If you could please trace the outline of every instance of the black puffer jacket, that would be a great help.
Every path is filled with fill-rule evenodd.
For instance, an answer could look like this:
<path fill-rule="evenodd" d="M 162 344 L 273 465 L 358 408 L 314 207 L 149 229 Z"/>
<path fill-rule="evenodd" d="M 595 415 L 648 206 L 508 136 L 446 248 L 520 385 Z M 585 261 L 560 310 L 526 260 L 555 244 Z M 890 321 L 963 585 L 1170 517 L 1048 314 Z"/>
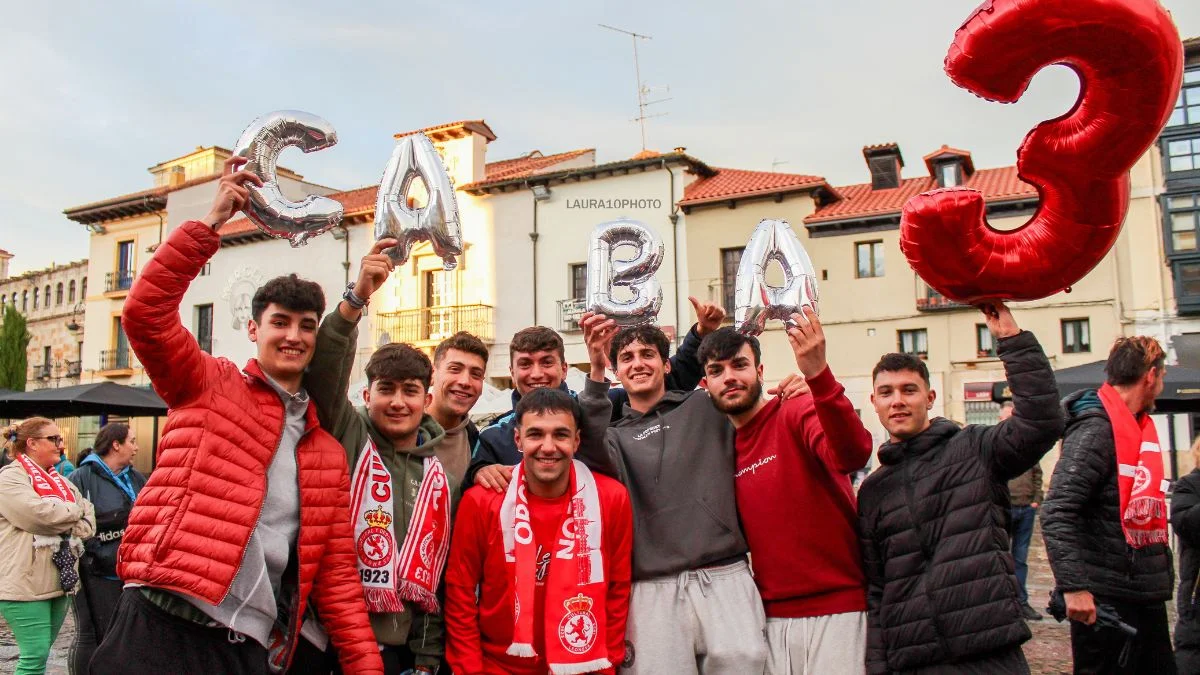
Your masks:
<path fill-rule="evenodd" d="M 1176 656 L 1187 650 L 1190 660 L 1200 662 L 1200 596 L 1196 587 L 1200 570 L 1200 468 L 1177 480 L 1171 502 L 1171 523 L 1180 540 L 1179 559 L 1179 583 L 1176 605 L 1178 612 L 1178 620 L 1175 633 Z M 1193 672 L 1181 668 L 1179 672 Z"/>
<path fill-rule="evenodd" d="M 85 553 L 81 561 L 81 569 L 89 574 L 116 577 L 117 555 L 133 504 L 127 495 L 114 481 L 107 471 L 96 465 L 101 459 L 97 456 L 95 460 L 83 462 L 68 479 L 76 485 L 85 498 L 92 502 L 96 516 L 96 535 L 85 542 Z M 135 496 L 144 486 L 148 478 L 131 467 L 128 474 Z"/>
<path fill-rule="evenodd" d="M 1095 596 L 1111 600 L 1144 603 L 1170 600 L 1174 584 L 1172 560 L 1169 548 L 1161 543 L 1135 550 L 1126 543 L 1120 516 L 1115 445 L 1111 424 L 1095 390 L 1084 390 L 1071 395 L 1062 404 L 1067 416 L 1067 427 L 1060 458 L 1054 469 L 1049 493 L 1042 507 L 1042 529 L 1048 556 L 1057 587 L 1063 591 L 1088 590 Z"/>
<path fill-rule="evenodd" d="M 999 341 L 998 349 L 1014 396 L 1014 416 L 996 426 L 971 426 L 961 429 L 949 420 L 937 418 L 928 430 L 906 441 L 884 445 L 878 453 L 882 467 L 865 480 L 859 494 L 860 533 L 868 582 L 868 638 L 866 662 L 868 673 L 885 673 L 959 662 L 1022 643 L 1031 635 L 1021 616 L 1018 585 L 1006 531 L 1009 505 L 1007 481 L 1027 471 L 1051 448 L 1062 433 L 1063 420 L 1051 367 L 1033 333 L 1024 332 Z"/>

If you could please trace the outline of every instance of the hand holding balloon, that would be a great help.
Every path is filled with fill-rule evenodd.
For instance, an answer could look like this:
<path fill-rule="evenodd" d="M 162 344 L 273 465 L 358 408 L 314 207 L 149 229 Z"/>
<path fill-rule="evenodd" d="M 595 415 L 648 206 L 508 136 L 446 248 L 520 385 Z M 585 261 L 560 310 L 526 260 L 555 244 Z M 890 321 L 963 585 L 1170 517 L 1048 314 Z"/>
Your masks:
<path fill-rule="evenodd" d="M 590 377 L 596 381 L 605 381 L 605 371 L 608 361 L 608 352 L 613 339 L 620 327 L 615 320 L 609 318 L 602 314 L 587 312 L 581 318 L 579 324 L 583 332 L 584 341 L 588 351 L 591 366 Z"/>
<path fill-rule="evenodd" d="M 738 331 L 751 335 L 757 335 L 764 331 L 767 320 L 774 319 L 789 322 L 791 317 L 807 306 L 818 312 L 818 294 L 815 272 L 811 260 L 799 239 L 786 221 L 764 219 L 759 223 L 743 251 L 736 279 L 734 323 Z M 780 287 L 771 286 L 765 281 L 766 270 L 772 261 L 777 261 L 784 271 L 784 285 Z"/>
<path fill-rule="evenodd" d="M 697 334 L 702 338 L 712 332 L 720 328 L 726 314 L 725 310 L 719 305 L 715 303 L 701 303 L 695 296 L 689 296 L 689 300 L 693 306 L 697 317 Z"/>
<path fill-rule="evenodd" d="M 225 160 L 222 173 L 210 212 L 201 220 L 216 231 L 236 213 L 245 209 L 249 201 L 249 189 L 247 183 L 261 187 L 263 183 L 259 177 L 244 169 L 238 170 L 248 160 L 234 156 Z"/>
<path fill-rule="evenodd" d="M 1001 339 L 1014 336 L 1021 332 L 1009 308 L 1003 302 L 995 301 L 994 302 L 981 304 L 979 308 L 984 315 L 987 326 L 994 337 Z"/>
<path fill-rule="evenodd" d="M 664 254 L 664 244 L 655 232 L 641 222 L 627 219 L 601 223 L 593 229 L 589 246 L 587 274 L 587 307 L 590 312 L 603 314 L 624 327 L 652 323 L 656 318 L 662 303 L 663 294 L 662 287 L 654 275 L 661 265 Z M 635 247 L 638 253 L 631 259 L 614 259 L 614 250 L 626 245 Z M 619 300 L 612 295 L 616 287 L 625 287 L 633 294 L 632 300 Z"/>
<path fill-rule="evenodd" d="M 806 378 L 815 377 L 827 368 L 826 351 L 826 340 L 818 317 L 811 307 L 805 306 L 802 310 L 803 314 L 793 314 L 789 325 L 786 330 L 797 366 Z"/>
<path fill-rule="evenodd" d="M 376 205 L 375 220 L 375 235 L 377 239 L 392 238 L 398 243 L 387 253 L 398 266 L 408 260 L 412 247 L 421 241 L 428 240 L 437 255 L 442 258 L 445 271 L 457 268 L 457 257 L 464 251 L 455 192 L 439 154 L 427 136 L 418 132 L 404 137 L 397 144 L 382 178 Z M 428 202 L 424 207 L 415 208 L 408 203 L 407 196 L 413 183 L 416 179 L 421 179 L 427 190 Z"/>
<path fill-rule="evenodd" d="M 396 244 L 395 239 L 383 239 L 375 242 L 370 252 L 362 258 L 358 277 L 353 288 L 353 292 L 356 297 L 367 302 L 371 297 L 387 280 L 394 268 L 394 264 L 388 256 L 383 254 L 383 250 Z M 339 313 L 349 321 L 357 321 L 361 316 L 363 309 L 350 306 L 347 302 L 343 301 L 338 304 Z"/>

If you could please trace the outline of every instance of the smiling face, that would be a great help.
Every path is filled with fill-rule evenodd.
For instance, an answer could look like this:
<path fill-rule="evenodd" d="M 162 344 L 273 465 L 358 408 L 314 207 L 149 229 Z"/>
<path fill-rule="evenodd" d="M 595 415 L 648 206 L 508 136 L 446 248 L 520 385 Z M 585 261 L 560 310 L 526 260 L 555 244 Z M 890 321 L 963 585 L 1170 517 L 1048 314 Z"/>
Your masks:
<path fill-rule="evenodd" d="M 566 375 L 566 365 L 557 351 L 547 350 L 540 350 L 532 352 L 514 352 L 510 368 L 510 372 L 514 386 L 520 395 L 524 396 L 531 391 L 538 388 L 556 388 L 560 386 Z"/>
<path fill-rule="evenodd" d="M 555 497 L 564 493 L 569 483 L 571 464 L 579 444 L 580 436 L 573 414 L 565 411 L 547 410 L 543 412 L 530 411 L 523 414 L 514 432 L 516 444 L 523 456 L 522 460 L 526 479 L 532 492 L 543 497 Z"/>
<path fill-rule="evenodd" d="M 399 448 L 410 448 L 415 446 L 416 437 L 425 409 L 431 398 L 422 381 L 415 378 L 399 381 L 388 378 L 379 378 L 372 381 L 363 395 L 370 419 L 377 431 Z"/>
<path fill-rule="evenodd" d="M 26 440 L 26 453 L 30 460 L 44 469 L 48 469 L 59 462 L 65 446 L 61 429 L 53 422 L 42 427 Z"/>
<path fill-rule="evenodd" d="M 250 320 L 247 326 L 249 339 L 257 345 L 257 359 L 262 370 L 270 377 L 281 382 L 297 379 L 302 376 L 313 356 L 319 317 L 315 311 L 296 311 L 287 309 L 276 303 L 270 303 L 262 313 L 261 321 Z"/>
<path fill-rule="evenodd" d="M 670 371 L 670 361 L 664 361 L 657 347 L 635 340 L 619 349 L 614 366 L 617 377 L 625 389 L 631 397 L 661 397 L 665 391 L 665 377 Z"/>
<path fill-rule="evenodd" d="M 871 399 L 881 423 L 888 432 L 892 442 L 903 441 L 918 435 L 930 426 L 929 413 L 937 396 L 918 372 L 905 369 L 893 371 L 880 371 L 875 375 Z"/>
<path fill-rule="evenodd" d="M 728 359 L 710 360 L 705 365 L 705 375 L 700 384 L 709 394 L 716 408 L 726 415 L 739 415 L 752 409 L 762 397 L 762 385 L 763 369 L 762 364 L 756 364 L 751 344 L 745 343 Z"/>
<path fill-rule="evenodd" d="M 433 378 L 433 387 L 430 413 L 440 420 L 460 420 L 467 415 L 481 395 L 486 365 L 479 355 L 452 348 L 444 353 L 434 369 Z"/>

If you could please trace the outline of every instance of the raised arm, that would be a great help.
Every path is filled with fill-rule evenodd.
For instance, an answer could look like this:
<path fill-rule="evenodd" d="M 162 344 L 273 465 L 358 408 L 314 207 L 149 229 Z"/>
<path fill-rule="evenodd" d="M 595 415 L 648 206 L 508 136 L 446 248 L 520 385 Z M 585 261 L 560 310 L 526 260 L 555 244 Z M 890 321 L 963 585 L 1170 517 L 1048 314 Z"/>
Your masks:
<path fill-rule="evenodd" d="M 235 170 L 246 159 L 233 157 L 226 161 L 211 210 L 203 221 L 189 221 L 176 229 L 152 257 L 132 287 L 123 307 L 121 326 L 156 391 L 170 407 L 177 407 L 195 398 L 207 386 L 206 363 L 212 358 L 200 349 L 195 339 L 183 326 L 179 311 L 183 296 L 203 266 L 219 249 L 220 239 L 217 231 L 232 215 L 246 206 L 248 199 L 247 183 L 261 184 L 261 180 L 249 172 Z"/>
<path fill-rule="evenodd" d="M 612 403 L 608 396 L 609 387 L 605 375 L 608 347 L 617 330 L 616 324 L 602 315 L 587 313 L 580 320 L 591 363 L 589 379 L 585 381 L 584 391 L 578 393 L 578 400 L 583 412 L 580 446 L 576 457 L 591 469 L 624 482 L 624 478 L 619 450 L 607 441 L 607 430 L 612 417 Z"/>
<path fill-rule="evenodd" d="M 1013 394 L 1014 409 L 1011 418 L 985 429 L 982 444 L 984 457 L 990 464 L 994 475 L 1003 480 L 1010 480 L 1031 469 L 1062 435 L 1064 428 L 1064 414 L 1058 402 L 1058 391 L 1052 368 L 1035 336 L 1029 332 L 1020 330 L 1008 309 L 1001 302 L 982 307 L 989 328 L 998 341 L 997 352 L 1004 365 L 1008 383 Z"/>

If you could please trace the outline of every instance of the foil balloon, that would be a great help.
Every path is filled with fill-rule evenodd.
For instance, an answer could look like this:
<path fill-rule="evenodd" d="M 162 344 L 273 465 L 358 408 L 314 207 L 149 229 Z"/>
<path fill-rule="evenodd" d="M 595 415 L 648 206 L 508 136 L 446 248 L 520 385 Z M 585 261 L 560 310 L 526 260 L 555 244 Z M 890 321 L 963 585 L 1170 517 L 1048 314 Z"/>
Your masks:
<path fill-rule="evenodd" d="M 383 175 L 378 195 L 375 214 L 375 240 L 387 237 L 396 238 L 400 244 L 385 251 L 398 265 L 408 260 L 413 246 L 420 241 L 429 240 L 434 251 L 443 261 L 444 270 L 454 270 L 457 266 L 457 256 L 462 254 L 463 245 L 455 192 L 440 156 L 428 137 L 420 132 L 403 137 L 397 144 Z M 423 180 L 428 196 L 428 202 L 423 208 L 413 208 L 407 201 L 408 190 L 417 178 Z"/>
<path fill-rule="evenodd" d="M 343 217 L 343 206 L 335 200 L 320 195 L 309 195 L 300 202 L 291 201 L 282 194 L 276 173 L 277 159 L 283 149 L 293 146 L 308 154 L 337 144 L 337 136 L 333 126 L 320 117 L 299 111 L 284 110 L 266 114 L 256 119 L 245 129 L 234 148 L 233 155 L 249 160 L 242 168 L 262 178 L 263 186 L 249 185 L 249 204 L 244 214 L 264 232 L 273 237 L 287 239 L 294 248 L 306 244 L 307 240 L 339 225 Z"/>
<path fill-rule="evenodd" d="M 806 304 L 818 313 L 818 295 L 815 272 L 811 260 L 804 247 L 788 223 L 781 220 L 764 219 L 758 224 L 742 254 L 736 279 L 734 319 L 735 328 L 744 334 L 757 335 L 764 331 L 767 320 L 774 319 L 790 323 L 792 314 L 799 313 Z M 772 261 L 777 261 L 783 268 L 784 284 L 781 288 L 772 286 L 765 281 L 766 270 Z"/>
<path fill-rule="evenodd" d="M 1017 165 L 1020 178 L 1038 188 L 1041 203 L 1032 218 L 1017 230 L 1002 232 L 987 226 L 982 193 L 962 188 L 937 190 L 910 198 L 902 210 L 900 245 L 915 273 L 949 299 L 975 303 L 992 299 L 1035 300 L 1069 288 L 1099 263 L 1116 240 L 1129 204 L 1129 170 L 1155 141 L 1171 113 L 1181 85 L 1183 47 L 1169 13 L 1156 0 L 990 0 L 974 11 L 958 31 L 946 57 L 945 70 L 954 83 L 990 101 L 1015 102 L 1024 93 L 1032 77 L 1045 66 L 1060 64 L 1073 69 L 1080 79 L 1080 97 L 1068 113 L 1037 125 L 1019 147 Z"/>
<path fill-rule="evenodd" d="M 634 220 L 623 219 L 603 223 L 595 227 L 590 238 L 587 273 L 587 306 L 589 311 L 605 315 L 621 326 L 632 326 L 655 322 L 662 304 L 663 290 L 654 275 L 662 263 L 664 255 L 664 243 L 656 233 L 644 224 Z M 623 245 L 636 247 L 636 253 L 631 259 L 615 259 L 615 250 Z M 617 299 L 614 295 L 616 288 L 627 288 L 632 297 L 626 300 Z"/>

